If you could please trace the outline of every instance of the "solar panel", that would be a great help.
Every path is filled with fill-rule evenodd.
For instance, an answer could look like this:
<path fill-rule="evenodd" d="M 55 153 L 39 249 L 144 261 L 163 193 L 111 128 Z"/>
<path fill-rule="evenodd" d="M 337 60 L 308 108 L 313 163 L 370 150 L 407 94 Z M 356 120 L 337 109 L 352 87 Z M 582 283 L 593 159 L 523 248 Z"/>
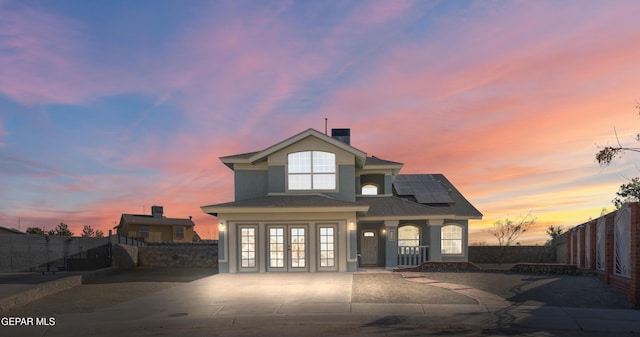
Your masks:
<path fill-rule="evenodd" d="M 454 202 L 448 191 L 444 188 L 440 182 L 430 175 L 398 175 L 393 184 L 396 190 L 399 195 L 413 195 L 419 203 L 450 203 Z"/>

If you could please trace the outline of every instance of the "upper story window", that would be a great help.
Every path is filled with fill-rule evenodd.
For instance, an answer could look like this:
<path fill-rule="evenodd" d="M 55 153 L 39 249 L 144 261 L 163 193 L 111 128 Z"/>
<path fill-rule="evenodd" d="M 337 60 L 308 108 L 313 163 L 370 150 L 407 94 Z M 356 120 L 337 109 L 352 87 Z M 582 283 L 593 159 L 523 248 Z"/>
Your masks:
<path fill-rule="evenodd" d="M 378 193 L 378 187 L 375 185 L 371 184 L 367 184 L 362 186 L 362 195 L 377 195 Z"/>
<path fill-rule="evenodd" d="M 334 153 L 318 151 L 307 151 L 288 154 L 288 190 L 336 190 L 336 162 Z"/>

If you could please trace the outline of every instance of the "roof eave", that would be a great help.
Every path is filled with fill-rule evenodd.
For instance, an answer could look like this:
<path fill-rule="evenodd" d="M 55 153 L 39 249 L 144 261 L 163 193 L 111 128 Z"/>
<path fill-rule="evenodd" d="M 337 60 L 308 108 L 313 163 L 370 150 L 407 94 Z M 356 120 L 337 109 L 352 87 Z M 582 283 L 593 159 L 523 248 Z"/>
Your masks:
<path fill-rule="evenodd" d="M 204 213 L 210 214 L 216 216 L 221 213 L 230 214 L 240 214 L 244 213 L 248 214 L 263 213 L 281 213 L 285 212 L 290 213 L 301 213 L 318 212 L 322 213 L 327 212 L 364 212 L 368 211 L 369 207 L 368 205 L 338 206 L 276 206 L 223 206 L 217 207 L 214 205 L 209 206 L 202 206 L 201 208 Z"/>
<path fill-rule="evenodd" d="M 361 164 L 362 166 L 366 159 L 366 153 L 354 147 L 344 143 L 336 139 L 323 134 L 314 129 L 310 128 L 271 146 L 263 150 L 258 152 L 249 158 L 249 163 L 256 163 L 258 162 L 267 156 L 310 136 L 318 138 L 355 155 Z"/>

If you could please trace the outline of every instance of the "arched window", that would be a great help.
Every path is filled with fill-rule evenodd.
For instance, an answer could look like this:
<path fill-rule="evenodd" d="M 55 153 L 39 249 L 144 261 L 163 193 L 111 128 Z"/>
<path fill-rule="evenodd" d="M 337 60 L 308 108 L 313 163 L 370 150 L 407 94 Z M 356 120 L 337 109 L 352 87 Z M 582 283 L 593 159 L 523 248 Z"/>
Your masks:
<path fill-rule="evenodd" d="M 398 245 L 402 247 L 415 247 L 419 246 L 420 242 L 420 236 L 419 238 L 420 232 L 419 227 L 412 225 L 406 225 L 398 228 Z"/>
<path fill-rule="evenodd" d="M 336 161 L 334 153 L 318 151 L 307 151 L 288 154 L 288 190 L 336 190 Z"/>
<path fill-rule="evenodd" d="M 378 193 L 378 186 L 371 184 L 367 184 L 362 186 L 362 195 L 377 195 Z"/>
<path fill-rule="evenodd" d="M 463 229 L 461 225 L 450 224 L 442 227 L 441 232 L 441 254 L 446 255 L 459 255 L 463 254 Z"/>

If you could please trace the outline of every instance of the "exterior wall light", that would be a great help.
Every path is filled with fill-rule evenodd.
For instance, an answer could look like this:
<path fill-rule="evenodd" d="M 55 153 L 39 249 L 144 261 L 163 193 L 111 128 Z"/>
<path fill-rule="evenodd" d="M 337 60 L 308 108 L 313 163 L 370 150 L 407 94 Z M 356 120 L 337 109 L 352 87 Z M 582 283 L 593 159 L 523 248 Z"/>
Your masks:
<path fill-rule="evenodd" d="M 224 232 L 225 230 L 225 226 L 224 221 L 220 221 L 222 222 L 219 222 L 218 228 L 220 232 Z"/>
<path fill-rule="evenodd" d="M 356 228 L 355 222 L 352 219 L 349 223 L 349 229 L 351 230 L 355 230 Z"/>

